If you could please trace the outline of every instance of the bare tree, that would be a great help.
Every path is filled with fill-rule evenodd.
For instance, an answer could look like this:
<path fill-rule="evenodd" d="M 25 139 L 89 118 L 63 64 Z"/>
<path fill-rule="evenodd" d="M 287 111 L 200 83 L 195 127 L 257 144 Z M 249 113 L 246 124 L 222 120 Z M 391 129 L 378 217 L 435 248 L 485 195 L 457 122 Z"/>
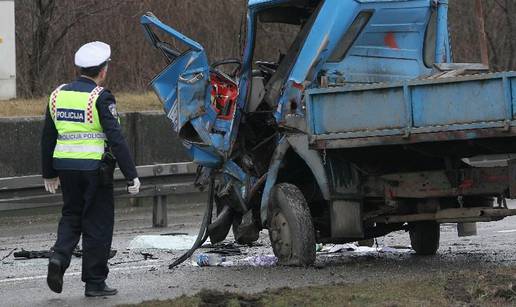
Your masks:
<path fill-rule="evenodd" d="M 65 1 L 51 0 L 21 0 L 16 2 L 17 16 L 24 16 L 19 11 L 28 10 L 25 14 L 26 20 L 22 20 L 23 28 L 19 27 L 16 31 L 17 42 L 20 48 L 22 60 L 25 58 L 27 66 L 27 72 L 24 89 L 21 91 L 27 95 L 32 95 L 39 94 L 42 89 L 42 84 L 45 79 L 45 73 L 52 58 L 61 54 L 59 51 L 63 41 L 72 28 L 78 25 L 83 19 L 94 16 L 99 13 L 113 8 L 122 4 L 122 0 L 116 0 L 107 2 L 95 0 L 87 1 L 74 1 L 81 4 L 71 3 L 73 1 L 66 1 L 66 7 L 62 6 Z"/>
<path fill-rule="evenodd" d="M 512 0 L 482 0 L 485 25 L 485 29 L 489 50 L 489 57 L 491 69 L 496 71 L 516 69 L 515 55 L 516 45 L 516 35 L 514 35 L 516 19 L 516 1 Z M 452 43 L 454 54 L 454 59 L 459 62 L 480 62 L 480 45 L 479 34 L 477 30 L 477 20 L 475 20 L 475 13 L 473 1 L 469 0 L 455 0 L 450 2 L 450 28 L 452 36 Z"/>
<path fill-rule="evenodd" d="M 508 69 L 516 69 L 516 52 L 516 37 L 515 33 L 516 29 L 515 24 L 516 26 L 516 1 L 512 0 L 491 0 L 486 2 L 487 10 L 486 21 L 489 26 L 489 30 L 487 33 L 487 37 L 491 54 L 491 60 L 497 70 Z"/>
<path fill-rule="evenodd" d="M 215 1 L 195 0 L 16 0 L 16 19 L 18 90 L 21 96 L 34 96 L 47 95 L 51 89 L 73 77 L 76 72 L 73 63 L 73 54 L 79 46 L 89 41 L 100 40 L 109 43 L 112 47 L 113 53 L 108 87 L 116 91 L 147 91 L 147 82 L 166 65 L 159 55 L 144 40 L 139 20 L 145 12 L 152 11 L 165 22 L 203 45 L 212 61 L 228 58 L 241 57 L 242 46 L 239 36 L 245 16 L 246 0 L 219 0 Z M 486 30 L 489 46 L 491 66 L 496 70 L 516 69 L 516 38 L 515 34 L 516 0 L 483 0 Z M 480 52 L 473 0 L 452 0 L 450 4 L 450 26 L 454 58 L 458 62 L 480 62 Z M 289 42 L 289 32 L 273 26 L 260 26 L 256 53 L 258 57 L 278 59 L 278 46 Z M 271 34 L 263 36 L 264 31 Z"/>

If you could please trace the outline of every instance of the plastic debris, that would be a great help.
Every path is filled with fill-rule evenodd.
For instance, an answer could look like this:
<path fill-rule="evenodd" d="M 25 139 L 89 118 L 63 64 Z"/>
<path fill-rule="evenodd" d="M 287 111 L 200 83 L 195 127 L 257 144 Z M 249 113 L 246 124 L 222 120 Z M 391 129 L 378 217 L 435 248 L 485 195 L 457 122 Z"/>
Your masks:
<path fill-rule="evenodd" d="M 201 267 L 208 266 L 217 266 L 226 267 L 243 266 L 264 267 L 271 267 L 277 265 L 278 259 L 275 255 L 258 255 L 245 258 L 236 259 L 230 260 L 224 255 L 212 253 L 203 253 L 201 254 L 193 255 L 191 258 L 192 265 Z"/>
<path fill-rule="evenodd" d="M 259 256 L 254 256 L 246 258 L 243 260 L 252 266 L 257 267 L 269 267 L 277 265 L 278 259 L 276 256 L 272 255 L 257 255 Z"/>
<path fill-rule="evenodd" d="M 211 254 L 204 253 L 202 254 L 198 254 L 196 255 L 194 254 L 191 259 L 192 265 L 201 267 L 210 266 L 220 266 L 226 261 L 226 257 L 219 254 L 209 253 Z"/>

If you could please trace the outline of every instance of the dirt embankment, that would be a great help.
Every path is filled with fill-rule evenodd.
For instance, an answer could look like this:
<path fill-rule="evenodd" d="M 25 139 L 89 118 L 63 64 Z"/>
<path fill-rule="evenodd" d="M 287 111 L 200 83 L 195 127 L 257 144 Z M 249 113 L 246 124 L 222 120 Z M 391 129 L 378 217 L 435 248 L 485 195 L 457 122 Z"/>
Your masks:
<path fill-rule="evenodd" d="M 506 268 L 495 270 L 469 271 L 460 271 L 448 273 L 437 273 L 421 278 L 410 278 L 404 279 L 399 276 L 388 278 L 384 277 L 377 279 L 355 284 L 336 284 L 325 286 L 309 287 L 293 289 L 287 288 L 269 290 L 255 294 L 249 294 L 203 290 L 194 296 L 183 296 L 173 300 L 144 302 L 136 306 L 162 307 L 167 306 L 512 306 L 516 305 L 516 268 Z"/>

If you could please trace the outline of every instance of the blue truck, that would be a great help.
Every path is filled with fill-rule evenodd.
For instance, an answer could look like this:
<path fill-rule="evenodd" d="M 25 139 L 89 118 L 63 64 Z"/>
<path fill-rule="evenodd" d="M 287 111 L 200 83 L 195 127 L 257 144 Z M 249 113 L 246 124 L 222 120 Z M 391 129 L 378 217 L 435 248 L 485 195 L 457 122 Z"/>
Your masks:
<path fill-rule="evenodd" d="M 506 199 L 516 198 L 516 164 L 511 153 L 516 152 L 516 72 L 490 73 L 485 65 L 453 63 L 448 28 L 448 0 L 249 0 L 241 58 L 210 63 L 202 45 L 165 24 L 150 12 L 140 18 L 147 39 L 169 63 L 151 82 L 175 133 L 180 137 L 198 168 L 197 185 L 210 188 L 208 206 L 195 248 L 209 237 L 212 243 L 223 241 L 232 228 L 237 243 L 253 243 L 262 229 L 267 229 L 275 255 L 284 265 L 312 265 L 316 259 L 315 243 L 364 242 L 400 230 L 408 230 L 413 250 L 419 255 L 433 255 L 439 249 L 440 223 L 457 223 L 459 236 L 476 235 L 476 223 L 496 221 L 515 214 L 516 210 L 508 208 Z M 274 60 L 260 58 L 264 34 L 258 33 L 276 25 L 287 25 L 293 31 L 290 46 Z"/>

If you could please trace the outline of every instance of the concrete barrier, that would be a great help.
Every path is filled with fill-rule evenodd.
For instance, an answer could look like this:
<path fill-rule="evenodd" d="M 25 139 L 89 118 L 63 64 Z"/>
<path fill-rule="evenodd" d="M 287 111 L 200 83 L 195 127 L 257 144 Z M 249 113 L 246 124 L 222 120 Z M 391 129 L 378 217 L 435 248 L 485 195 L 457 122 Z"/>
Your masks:
<path fill-rule="evenodd" d="M 172 129 L 169 121 L 162 112 L 142 112 L 138 113 L 126 113 L 121 115 L 122 126 L 133 157 L 137 165 L 147 165 L 157 163 L 187 162 L 189 159 L 180 141 Z M 9 177 L 41 174 L 40 143 L 41 132 L 43 125 L 43 117 L 19 117 L 15 118 L 0 118 L 0 177 Z"/>

